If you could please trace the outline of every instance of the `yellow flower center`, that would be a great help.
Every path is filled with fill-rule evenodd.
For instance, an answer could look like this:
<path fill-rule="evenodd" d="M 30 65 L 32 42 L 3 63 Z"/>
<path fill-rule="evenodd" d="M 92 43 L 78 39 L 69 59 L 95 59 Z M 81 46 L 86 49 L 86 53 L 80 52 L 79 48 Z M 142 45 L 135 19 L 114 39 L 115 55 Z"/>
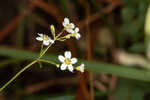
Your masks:
<path fill-rule="evenodd" d="M 74 38 L 77 34 L 78 33 L 72 33 L 72 35 Z"/>
<path fill-rule="evenodd" d="M 49 39 L 50 38 L 46 35 L 43 35 L 43 40 L 44 40 L 48 41 Z"/>
<path fill-rule="evenodd" d="M 70 65 L 71 63 L 71 59 L 67 58 L 64 60 L 64 61 L 66 65 Z"/>
<path fill-rule="evenodd" d="M 67 29 L 71 29 L 71 24 L 67 24 L 66 27 Z"/>

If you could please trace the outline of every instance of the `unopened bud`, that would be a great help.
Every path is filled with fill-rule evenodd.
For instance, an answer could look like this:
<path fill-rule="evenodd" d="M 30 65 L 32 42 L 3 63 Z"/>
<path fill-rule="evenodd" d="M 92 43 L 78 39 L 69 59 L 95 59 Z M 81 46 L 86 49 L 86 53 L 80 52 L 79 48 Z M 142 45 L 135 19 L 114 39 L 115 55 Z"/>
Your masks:
<path fill-rule="evenodd" d="M 55 37 L 55 29 L 54 25 L 51 25 L 50 28 L 51 32 L 53 36 L 54 39 Z"/>

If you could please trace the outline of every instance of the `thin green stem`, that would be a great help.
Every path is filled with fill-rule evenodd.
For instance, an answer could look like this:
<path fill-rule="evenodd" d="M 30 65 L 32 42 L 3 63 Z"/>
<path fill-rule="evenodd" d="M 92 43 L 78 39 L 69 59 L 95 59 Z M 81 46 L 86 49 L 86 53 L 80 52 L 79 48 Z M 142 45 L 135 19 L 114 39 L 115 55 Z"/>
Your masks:
<path fill-rule="evenodd" d="M 57 66 L 59 65 L 54 62 L 42 59 L 40 59 L 47 51 L 52 45 L 54 43 L 51 43 L 42 53 L 43 47 L 43 42 L 41 46 L 40 56 L 35 60 L 29 64 L 27 65 L 22 69 L 14 76 L 5 84 L 0 88 L 0 92 L 6 87 L 13 81 L 23 72 L 27 69 L 34 64 L 39 61 L 44 62 L 46 62 Z M 54 42 L 61 36 L 64 31 L 64 28 L 56 37 L 54 40 Z"/>
<path fill-rule="evenodd" d="M 46 52 L 49 48 L 50 46 L 51 48 L 52 42 L 40 55 L 38 58 L 26 66 L 22 69 L 13 77 L 5 84 L 0 88 L 0 92 L 6 87 L 14 80 L 23 72 L 27 69 L 34 64 L 39 61 L 39 60 Z"/>
<path fill-rule="evenodd" d="M 40 55 L 38 59 L 40 59 L 46 52 L 52 45 L 54 43 L 51 43 Z M 55 42 L 55 41 L 54 40 L 54 42 Z"/>
<path fill-rule="evenodd" d="M 58 66 L 58 64 L 54 62 L 47 60 L 43 59 L 39 59 L 40 62 L 45 62 L 53 65 Z"/>
<path fill-rule="evenodd" d="M 61 37 L 56 40 L 60 41 L 64 41 L 69 38 L 66 38 L 66 36 L 63 36 L 65 37 Z"/>
<path fill-rule="evenodd" d="M 37 62 L 39 61 L 37 60 L 35 60 L 29 64 L 22 69 L 13 77 L 5 84 L 0 88 L 0 92 L 6 87 L 13 81 L 23 72 L 31 66 Z"/>
<path fill-rule="evenodd" d="M 41 54 L 39 57 L 39 59 L 42 57 L 51 46 L 53 43 L 51 43 Z M 57 39 L 57 37 L 58 39 L 60 35 L 61 36 L 65 29 L 63 29 L 56 37 L 54 40 L 54 43 Z"/>
<path fill-rule="evenodd" d="M 41 46 L 40 55 L 41 55 L 43 48 L 43 42 Z"/>
<path fill-rule="evenodd" d="M 56 36 L 55 40 L 56 40 L 61 36 L 65 29 L 64 29 Z"/>

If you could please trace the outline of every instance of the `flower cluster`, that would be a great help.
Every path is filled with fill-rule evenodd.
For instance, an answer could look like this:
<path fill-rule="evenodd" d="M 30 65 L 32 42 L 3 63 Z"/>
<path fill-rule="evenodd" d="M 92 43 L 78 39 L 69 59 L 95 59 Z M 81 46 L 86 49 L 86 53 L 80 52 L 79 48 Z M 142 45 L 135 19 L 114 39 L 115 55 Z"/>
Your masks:
<path fill-rule="evenodd" d="M 13 77 L 5 84 L 0 88 L 0 92 L 5 88 L 13 81 L 22 73 L 27 69 L 33 65 L 34 64 L 38 62 L 44 62 L 49 63 L 54 65 L 62 70 L 64 70 L 68 69 L 69 71 L 73 72 L 74 68 L 74 64 L 77 63 L 77 58 L 71 58 L 71 53 L 70 51 L 66 51 L 64 55 L 65 56 L 59 55 L 58 58 L 62 64 L 60 65 L 52 61 L 48 60 L 42 58 L 43 56 L 52 45 L 53 43 L 54 45 L 55 41 L 64 41 L 69 38 L 72 37 L 76 37 L 74 38 L 78 39 L 82 36 L 79 33 L 79 28 L 77 27 L 72 23 L 71 24 L 68 18 L 65 18 L 63 23 L 62 23 L 64 27 L 64 28 L 57 36 L 55 33 L 55 29 L 54 25 L 51 25 L 50 28 L 53 38 L 52 40 L 48 35 L 38 33 L 38 37 L 36 37 L 36 40 L 41 41 L 42 41 L 41 50 L 39 56 L 39 57 L 27 65 L 22 69 Z M 80 64 L 82 65 L 75 67 L 76 70 L 79 71 L 84 72 L 84 64 Z M 66 32 L 70 33 L 65 36 L 62 36 L 62 35 L 64 31 L 68 31 Z M 46 49 L 43 49 L 45 45 L 46 47 L 47 45 Z"/>
<path fill-rule="evenodd" d="M 43 45 L 47 46 L 52 43 L 54 43 L 55 39 L 57 40 L 64 41 L 66 39 L 71 38 L 69 37 L 74 37 L 78 40 L 81 36 L 79 32 L 79 28 L 78 27 L 74 27 L 76 26 L 72 23 L 71 24 L 68 18 L 64 18 L 64 20 L 62 24 L 64 26 L 64 30 L 68 32 L 70 34 L 67 34 L 67 35 L 63 37 L 59 37 L 59 35 L 61 35 L 60 33 L 56 39 L 55 34 L 55 29 L 53 25 L 50 26 L 52 35 L 53 35 L 54 40 L 49 37 L 49 36 L 44 34 L 40 34 L 38 33 L 39 36 L 36 38 L 36 40 L 41 41 L 43 41 Z"/>
<path fill-rule="evenodd" d="M 69 35 L 70 37 L 69 38 L 72 36 L 72 37 L 75 37 L 76 39 L 79 39 L 82 36 L 79 34 L 79 28 L 77 27 L 75 28 L 75 25 L 73 23 L 70 23 L 70 22 L 68 18 L 65 18 L 63 24 L 65 30 L 69 33 L 71 33 L 71 35 Z M 74 29 L 75 28 L 75 29 Z"/>
<path fill-rule="evenodd" d="M 56 36 L 55 33 L 55 29 L 53 25 L 50 26 L 51 31 L 53 38 L 52 40 L 48 35 L 43 34 L 39 34 L 38 32 L 38 37 L 36 37 L 36 40 L 44 42 L 43 43 L 43 45 L 48 46 L 51 44 L 53 44 L 56 40 L 61 41 L 63 41 L 71 37 L 76 37 L 74 38 L 79 39 L 81 36 L 79 32 L 79 28 L 78 27 L 74 27 L 76 26 L 72 23 L 71 24 L 68 18 L 64 18 L 64 20 L 62 24 L 64 28 L 63 31 Z M 56 65 L 56 67 L 60 67 L 61 70 L 65 70 L 67 69 L 72 72 L 73 72 L 74 68 L 74 66 L 73 65 L 77 63 L 77 58 L 71 58 L 71 53 L 70 51 L 66 51 L 64 54 L 64 56 L 60 55 L 58 57 L 59 60 L 62 64 L 60 66 Z M 79 71 L 84 72 L 84 64 L 80 64 L 82 65 L 76 67 L 75 69 Z M 70 33 L 65 36 L 61 36 L 63 32 L 64 31 Z"/>

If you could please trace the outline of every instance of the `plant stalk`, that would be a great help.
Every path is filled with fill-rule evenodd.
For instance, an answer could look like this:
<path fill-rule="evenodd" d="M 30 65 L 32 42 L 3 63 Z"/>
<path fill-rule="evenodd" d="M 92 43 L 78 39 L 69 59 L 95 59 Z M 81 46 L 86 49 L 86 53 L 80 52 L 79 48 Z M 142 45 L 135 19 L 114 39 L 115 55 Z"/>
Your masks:
<path fill-rule="evenodd" d="M 39 61 L 37 60 L 35 60 L 26 66 L 21 70 L 13 77 L 5 84 L 0 88 L 0 92 L 6 87 L 14 80 L 23 72 L 31 66 L 37 62 Z"/>

